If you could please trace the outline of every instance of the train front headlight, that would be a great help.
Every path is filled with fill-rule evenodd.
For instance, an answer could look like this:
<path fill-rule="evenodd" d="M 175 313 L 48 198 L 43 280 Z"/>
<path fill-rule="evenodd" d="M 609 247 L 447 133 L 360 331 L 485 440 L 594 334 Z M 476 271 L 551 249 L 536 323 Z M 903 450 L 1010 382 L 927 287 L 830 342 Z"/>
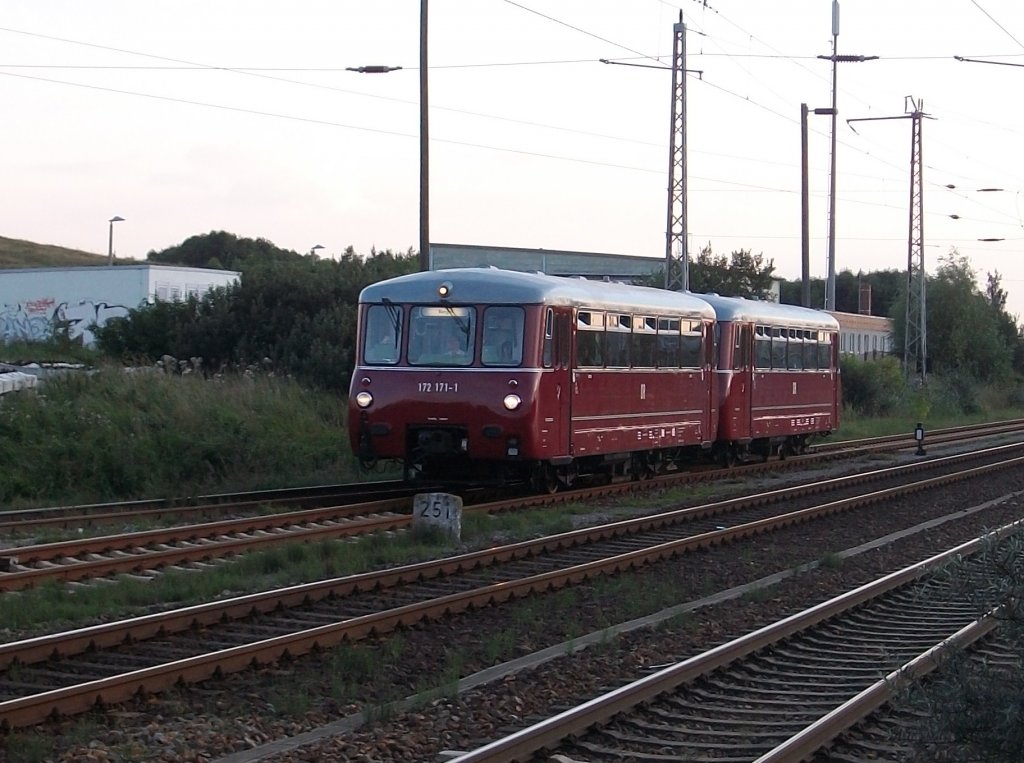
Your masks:
<path fill-rule="evenodd" d="M 519 395 L 513 393 L 505 396 L 503 400 L 504 407 L 509 411 L 517 410 L 522 405 L 522 400 Z"/>
<path fill-rule="evenodd" d="M 373 395 L 367 391 L 361 391 L 355 395 L 355 401 L 357 406 L 362 409 L 367 409 L 373 404 Z"/>

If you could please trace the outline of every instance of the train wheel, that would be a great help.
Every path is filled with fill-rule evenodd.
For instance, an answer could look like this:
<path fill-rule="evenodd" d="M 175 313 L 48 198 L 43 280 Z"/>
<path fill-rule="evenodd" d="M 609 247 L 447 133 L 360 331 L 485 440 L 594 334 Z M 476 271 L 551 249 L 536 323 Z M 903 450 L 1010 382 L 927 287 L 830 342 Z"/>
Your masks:
<path fill-rule="evenodd" d="M 534 489 L 540 492 L 544 492 L 550 494 L 556 493 L 560 488 L 562 484 L 554 467 L 548 464 L 542 464 L 537 466 L 534 472 L 532 480 Z"/>
<path fill-rule="evenodd" d="M 637 481 L 642 481 L 650 479 L 654 476 L 655 470 L 648 457 L 647 454 L 635 454 L 631 460 L 631 466 L 632 478 Z"/>

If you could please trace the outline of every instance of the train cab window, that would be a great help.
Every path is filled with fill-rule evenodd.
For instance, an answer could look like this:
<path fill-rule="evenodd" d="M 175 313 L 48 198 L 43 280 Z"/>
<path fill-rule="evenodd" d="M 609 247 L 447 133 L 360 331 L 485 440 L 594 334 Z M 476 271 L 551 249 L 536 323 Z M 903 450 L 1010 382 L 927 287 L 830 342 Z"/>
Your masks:
<path fill-rule="evenodd" d="M 770 370 L 772 363 L 772 344 L 771 332 L 769 328 L 760 324 L 755 330 L 754 351 L 755 356 L 754 360 L 756 369 Z"/>
<path fill-rule="evenodd" d="M 476 314 L 474 308 L 465 306 L 439 305 L 413 306 L 410 312 L 409 325 L 410 335 L 408 353 L 409 365 L 442 367 L 447 366 L 468 366 L 473 363 L 476 328 Z"/>
<path fill-rule="evenodd" d="M 605 341 L 605 359 L 607 367 L 629 368 L 630 362 L 631 315 L 609 314 L 606 328 Z"/>
<path fill-rule="evenodd" d="M 678 368 L 681 362 L 680 341 L 680 320 L 673 318 L 658 318 L 657 350 L 657 366 L 661 368 Z"/>
<path fill-rule="evenodd" d="M 656 364 L 657 334 L 657 319 L 652 317 L 635 316 L 633 323 L 632 348 L 632 363 L 634 367 L 654 368 Z"/>
<path fill-rule="evenodd" d="M 524 320 L 525 314 L 523 308 L 516 306 L 490 306 L 485 309 L 483 315 L 483 328 L 481 348 L 481 361 L 483 365 L 509 367 L 521 365 L 523 355 Z"/>
<path fill-rule="evenodd" d="M 787 353 L 787 339 L 785 330 L 778 328 L 771 328 L 771 368 L 778 370 L 785 370 L 787 367 L 786 357 Z"/>
<path fill-rule="evenodd" d="M 401 309 L 392 303 L 381 305 L 370 305 L 367 309 L 365 317 L 363 360 L 368 364 L 392 365 L 397 363 L 400 357 L 403 315 Z"/>
<path fill-rule="evenodd" d="M 789 329 L 784 332 L 788 334 L 787 367 L 790 370 L 801 370 L 803 367 L 803 334 L 802 330 L 796 329 Z"/>
<path fill-rule="evenodd" d="M 602 367 L 604 363 L 604 313 L 585 311 L 578 311 L 576 316 L 577 328 L 577 366 L 582 367 Z"/>
<path fill-rule="evenodd" d="M 688 368 L 700 368 L 703 364 L 703 344 L 702 325 L 700 321 L 682 321 L 683 334 L 682 338 L 681 367 Z"/>

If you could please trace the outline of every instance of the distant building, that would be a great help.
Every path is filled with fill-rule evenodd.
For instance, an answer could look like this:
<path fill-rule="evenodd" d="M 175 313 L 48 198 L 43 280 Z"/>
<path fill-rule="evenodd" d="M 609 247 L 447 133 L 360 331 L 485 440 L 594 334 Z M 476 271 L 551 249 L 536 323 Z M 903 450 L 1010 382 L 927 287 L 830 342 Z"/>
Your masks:
<path fill-rule="evenodd" d="M 158 301 L 178 301 L 194 295 L 199 296 L 217 287 L 223 287 L 238 281 L 240 272 L 150 264 L 130 265 L 11 269 L 0 270 L 0 341 L 40 341 L 51 337 L 56 326 L 66 327 L 69 337 L 89 346 L 95 343 L 92 327 L 104 325 L 109 318 L 125 316 L 130 309 Z"/>
<path fill-rule="evenodd" d="M 854 356 L 864 360 L 874 360 L 893 353 L 893 321 L 887 317 L 848 313 L 832 312 L 833 316 L 840 322 L 840 354 L 846 356 Z"/>
<path fill-rule="evenodd" d="M 504 269 L 525 272 L 539 272 L 551 275 L 629 282 L 664 271 L 665 257 L 643 257 L 618 254 L 590 253 L 572 251 L 448 244 L 431 244 L 429 252 L 429 266 L 431 270 L 466 267 L 483 267 L 492 266 Z"/>

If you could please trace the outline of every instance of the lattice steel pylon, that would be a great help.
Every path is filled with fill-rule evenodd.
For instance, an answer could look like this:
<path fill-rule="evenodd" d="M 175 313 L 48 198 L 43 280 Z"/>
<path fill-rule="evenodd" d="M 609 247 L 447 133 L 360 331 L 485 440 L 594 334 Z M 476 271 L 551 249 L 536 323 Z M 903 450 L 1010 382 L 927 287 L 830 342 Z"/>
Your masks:
<path fill-rule="evenodd" d="M 687 171 L 686 148 L 686 94 L 685 39 L 686 29 L 680 12 L 678 22 L 673 25 L 672 100 L 670 135 L 668 200 L 666 242 L 665 288 L 669 290 L 689 291 L 689 264 L 687 238 Z"/>
<path fill-rule="evenodd" d="M 905 114 L 898 117 L 880 117 L 848 119 L 846 123 L 880 121 L 909 118 L 912 122 L 911 164 L 906 304 L 904 330 L 904 373 L 907 378 L 917 374 L 922 384 L 927 380 L 927 335 L 926 280 L 924 249 L 923 174 L 923 158 L 922 122 L 924 118 L 933 118 L 923 112 L 923 100 L 917 101 L 908 95 L 905 100 Z"/>
<path fill-rule="evenodd" d="M 927 381 L 927 333 L 926 280 L 924 242 L 924 219 L 922 139 L 923 101 L 916 102 L 909 95 L 906 100 L 912 125 L 911 170 L 907 278 L 906 312 L 905 316 L 904 371 L 907 379 L 917 373 L 922 384 Z"/>

